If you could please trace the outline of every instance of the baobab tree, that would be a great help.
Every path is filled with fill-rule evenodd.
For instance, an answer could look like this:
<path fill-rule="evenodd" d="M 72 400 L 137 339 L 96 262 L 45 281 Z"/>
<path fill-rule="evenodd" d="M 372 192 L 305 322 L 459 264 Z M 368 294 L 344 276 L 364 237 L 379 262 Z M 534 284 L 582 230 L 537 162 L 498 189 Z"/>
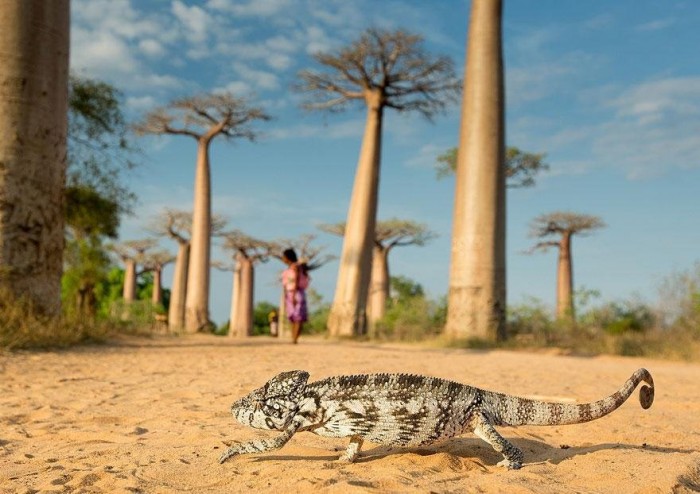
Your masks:
<path fill-rule="evenodd" d="M 559 250 L 557 277 L 557 299 L 556 314 L 558 318 L 573 321 L 575 317 L 573 298 L 573 267 L 571 251 L 571 242 L 574 235 L 582 236 L 592 231 L 606 226 L 600 217 L 570 212 L 557 211 L 552 213 L 544 214 L 537 217 L 531 222 L 530 231 L 530 237 L 543 239 L 533 246 L 530 252 L 539 251 L 545 251 L 553 247 Z"/>
<path fill-rule="evenodd" d="M 456 176 L 447 318 L 445 332 L 448 337 L 455 339 L 477 338 L 492 341 L 505 338 L 506 288 L 505 242 L 506 196 L 505 191 L 504 92 L 501 30 L 502 0 L 472 0 L 467 48 Z"/>
<path fill-rule="evenodd" d="M 134 126 L 135 132 L 140 135 L 151 134 L 160 134 L 182 135 L 195 139 L 197 143 L 197 155 L 194 185 L 194 202 L 191 235 L 190 260 L 188 268 L 185 317 L 185 328 L 187 332 L 195 332 L 203 329 L 209 325 L 209 294 L 211 239 L 211 184 L 209 154 L 210 145 L 213 139 L 219 136 L 229 140 L 240 138 L 255 140 L 257 133 L 252 124 L 258 120 L 266 120 L 270 118 L 261 108 L 250 106 L 246 100 L 224 92 L 224 94 L 207 94 L 174 100 L 167 106 L 150 111 L 142 122 Z"/>
<path fill-rule="evenodd" d="M 69 32 L 69 0 L 0 1 L 0 143 L 0 289 L 14 298 L 28 298 L 38 313 L 56 315 L 60 312 L 61 278 L 63 265 L 64 231 L 63 205 L 66 168 Z"/>
<path fill-rule="evenodd" d="M 379 320 L 383 318 L 386 312 L 386 306 L 390 291 L 390 276 L 388 258 L 389 254 L 395 247 L 412 245 L 423 246 L 438 235 L 434 232 L 430 231 L 426 225 L 412 221 L 393 218 L 388 220 L 377 222 L 375 230 L 370 286 L 367 303 L 367 314 L 370 331 Z M 345 232 L 345 223 L 319 225 L 320 229 L 332 234 L 343 236 Z"/>
<path fill-rule="evenodd" d="M 142 260 L 144 272 L 153 272 L 153 290 L 151 300 L 154 305 L 158 305 L 163 303 L 162 281 L 162 271 L 165 266 L 175 260 L 175 257 L 169 252 L 165 250 L 160 250 L 156 251 L 145 253 Z"/>
<path fill-rule="evenodd" d="M 187 284 L 187 275 L 189 263 L 192 214 L 187 211 L 166 208 L 162 213 L 152 220 L 148 230 L 162 238 L 166 236 L 176 241 L 178 245 L 178 249 L 174 266 L 170 300 L 168 311 L 168 329 L 173 332 L 178 332 L 184 328 L 185 320 L 185 307 Z M 222 216 L 215 214 L 211 217 L 211 236 L 219 235 L 225 226 L 226 220 Z"/>
<path fill-rule="evenodd" d="M 223 234 L 224 241 L 223 248 L 233 253 L 234 262 L 232 298 L 229 326 L 229 336 L 236 337 L 246 337 L 252 335 L 253 327 L 254 292 L 254 266 L 260 262 L 265 262 L 270 256 L 271 244 L 262 240 L 249 236 L 237 230 Z"/>
<path fill-rule="evenodd" d="M 146 251 L 153 248 L 156 244 L 156 241 L 152 239 L 144 239 L 140 240 L 133 240 L 111 245 L 109 247 L 121 260 L 125 266 L 123 293 L 123 301 L 128 304 L 133 302 L 136 298 L 137 277 L 139 273 L 137 271 L 137 264 L 143 263 Z"/>
<path fill-rule="evenodd" d="M 422 47 L 422 37 L 402 30 L 391 31 L 369 29 L 348 46 L 333 53 L 319 53 L 313 57 L 324 67 L 324 71 L 302 70 L 300 89 L 308 93 L 307 109 L 340 110 L 357 101 L 364 102 L 367 110 L 366 122 L 347 219 L 336 289 L 328 324 L 330 334 L 347 336 L 364 333 L 366 329 L 366 306 L 377 209 L 381 140 L 384 110 L 388 108 L 402 113 L 415 111 L 430 119 L 458 96 L 460 83 L 454 72 L 452 60 L 443 56 L 429 56 Z"/>
<path fill-rule="evenodd" d="M 516 147 L 507 147 L 505 154 L 505 164 L 506 186 L 509 188 L 517 188 L 530 187 L 535 185 L 535 175 L 543 171 L 549 170 L 549 165 L 544 161 L 545 157 L 545 153 L 530 153 L 522 151 Z M 437 161 L 435 166 L 437 178 L 441 179 L 455 174 L 457 167 L 457 158 L 458 148 L 451 148 L 437 157 Z"/>

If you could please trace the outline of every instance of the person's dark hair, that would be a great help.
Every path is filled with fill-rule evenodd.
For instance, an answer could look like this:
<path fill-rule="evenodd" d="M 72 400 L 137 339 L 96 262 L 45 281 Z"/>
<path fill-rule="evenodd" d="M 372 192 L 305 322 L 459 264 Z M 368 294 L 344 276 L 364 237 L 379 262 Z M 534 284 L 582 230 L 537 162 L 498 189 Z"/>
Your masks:
<path fill-rule="evenodd" d="M 293 248 L 289 248 L 285 250 L 284 249 L 283 256 L 284 258 L 293 263 L 296 263 L 298 260 L 295 250 Z"/>

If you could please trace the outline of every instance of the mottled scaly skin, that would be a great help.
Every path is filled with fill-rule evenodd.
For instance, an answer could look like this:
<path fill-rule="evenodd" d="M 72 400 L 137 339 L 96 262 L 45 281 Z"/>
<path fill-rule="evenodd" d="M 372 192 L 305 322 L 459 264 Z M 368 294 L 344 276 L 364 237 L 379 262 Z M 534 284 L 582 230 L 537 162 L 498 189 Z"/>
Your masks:
<path fill-rule="evenodd" d="M 275 438 L 233 445 L 220 458 L 221 463 L 236 455 L 269 451 L 283 446 L 296 432 L 305 431 L 328 437 L 350 437 L 350 444 L 340 459 L 351 462 L 357 457 L 364 440 L 383 445 L 409 447 L 427 445 L 472 431 L 505 457 L 499 465 L 514 469 L 521 468 L 523 453 L 501 436 L 493 427 L 499 425 L 558 425 L 582 423 L 599 418 L 613 411 L 625 402 L 640 382 L 648 384 L 641 387 L 639 396 L 641 405 L 645 409 L 651 406 L 654 396 L 653 379 L 646 369 L 638 369 L 617 392 L 599 401 L 585 404 L 562 404 L 527 399 L 481 389 L 438 378 L 401 374 L 380 374 L 331 377 L 317 382 L 307 383 L 309 375 L 306 371 L 290 371 L 279 374 L 258 389 L 233 404 L 230 410 L 240 423 L 256 428 L 283 431 Z"/>

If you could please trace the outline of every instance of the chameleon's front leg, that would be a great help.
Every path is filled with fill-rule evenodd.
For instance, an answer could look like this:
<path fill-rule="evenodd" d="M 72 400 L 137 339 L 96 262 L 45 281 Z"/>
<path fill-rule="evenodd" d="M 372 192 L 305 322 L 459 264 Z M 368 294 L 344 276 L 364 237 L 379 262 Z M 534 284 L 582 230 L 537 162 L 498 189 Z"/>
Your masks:
<path fill-rule="evenodd" d="M 486 417 L 480 414 L 473 419 L 472 425 L 474 434 L 492 446 L 494 450 L 502 454 L 504 458 L 498 465 L 510 469 L 520 469 L 524 458 L 523 452 L 500 435 Z"/>
<path fill-rule="evenodd" d="M 278 449 L 284 446 L 291 438 L 299 428 L 300 424 L 293 422 L 281 435 L 271 439 L 263 439 L 252 441 L 248 443 L 236 444 L 232 446 L 220 456 L 219 463 L 223 463 L 228 459 L 237 455 L 255 453 L 261 453 Z"/>

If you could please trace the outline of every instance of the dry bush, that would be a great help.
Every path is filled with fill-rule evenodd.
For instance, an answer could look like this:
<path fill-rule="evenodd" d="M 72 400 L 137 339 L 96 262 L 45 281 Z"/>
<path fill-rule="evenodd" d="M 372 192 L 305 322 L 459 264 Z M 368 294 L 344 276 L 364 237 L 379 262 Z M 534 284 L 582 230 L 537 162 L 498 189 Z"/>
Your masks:
<path fill-rule="evenodd" d="M 0 289 L 0 348 L 12 349 L 33 348 L 64 347 L 87 341 L 101 341 L 105 339 L 110 329 L 110 323 L 75 317 L 52 317 L 41 315 L 36 311 L 31 301 L 25 298 L 16 298 L 8 289 Z"/>

